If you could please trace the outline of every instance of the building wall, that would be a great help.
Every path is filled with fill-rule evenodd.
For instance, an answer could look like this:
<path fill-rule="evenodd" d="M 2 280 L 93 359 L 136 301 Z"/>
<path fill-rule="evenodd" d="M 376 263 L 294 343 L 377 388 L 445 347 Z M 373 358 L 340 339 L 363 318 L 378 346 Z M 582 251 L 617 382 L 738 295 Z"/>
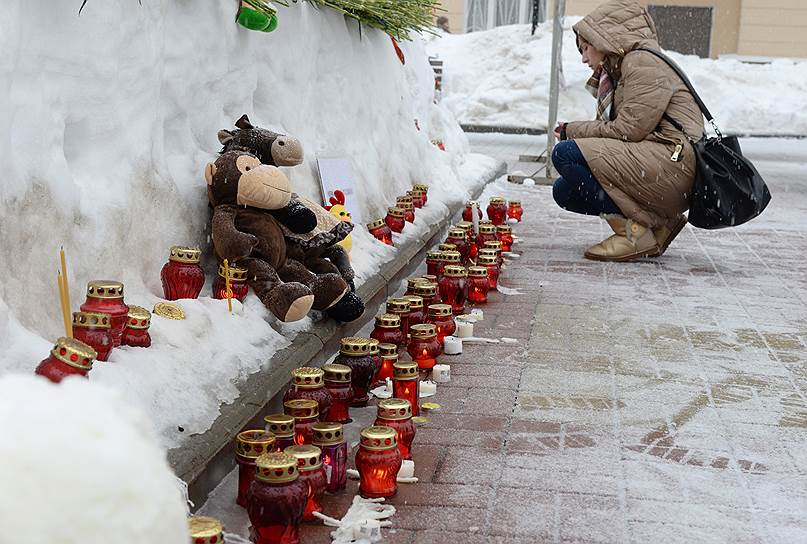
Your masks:
<path fill-rule="evenodd" d="M 465 0 L 440 0 L 441 7 L 445 12 L 437 12 L 435 17 L 442 15 L 449 17 L 449 26 L 452 33 L 463 33 L 465 28 L 465 23 L 464 19 L 465 15 Z"/>
<path fill-rule="evenodd" d="M 807 0 L 743 0 L 737 53 L 741 55 L 798 57 L 807 58 Z"/>
<path fill-rule="evenodd" d="M 710 56 L 715 57 L 726 54 L 736 54 L 746 56 L 796 57 L 807 58 L 807 0 L 637 0 L 642 4 L 714 7 Z M 465 0 L 441 0 L 449 18 L 452 32 L 464 32 Z M 601 4 L 604 0 L 566 0 L 566 15 L 584 16 Z M 549 0 L 548 17 L 552 17 L 554 0 Z"/>
<path fill-rule="evenodd" d="M 710 54 L 713 58 L 723 54 L 737 53 L 740 22 L 741 4 L 743 0 L 638 0 L 640 4 L 647 6 L 648 4 L 674 6 L 714 7 Z M 566 11 L 568 15 L 575 15 L 584 16 L 604 2 L 600 0 L 566 0 Z M 769 0 L 758 0 L 763 3 Z"/>

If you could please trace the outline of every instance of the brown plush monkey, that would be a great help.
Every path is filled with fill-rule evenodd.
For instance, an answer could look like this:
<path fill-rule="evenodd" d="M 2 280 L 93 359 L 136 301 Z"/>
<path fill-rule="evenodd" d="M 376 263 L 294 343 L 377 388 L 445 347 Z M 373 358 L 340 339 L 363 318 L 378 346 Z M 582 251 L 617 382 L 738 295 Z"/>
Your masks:
<path fill-rule="evenodd" d="M 305 316 L 311 308 L 325 310 L 337 304 L 350 289 L 338 273 L 314 274 L 299 262 L 289 259 L 281 221 L 290 229 L 299 232 L 301 224 L 310 222 L 310 212 L 293 197 L 288 179 L 277 167 L 262 164 L 256 156 L 243 151 L 228 151 L 206 167 L 205 173 L 210 201 L 214 209 L 212 224 L 213 245 L 220 260 L 226 259 L 248 269 L 248 282 L 264 305 L 281 321 L 297 321 Z"/>

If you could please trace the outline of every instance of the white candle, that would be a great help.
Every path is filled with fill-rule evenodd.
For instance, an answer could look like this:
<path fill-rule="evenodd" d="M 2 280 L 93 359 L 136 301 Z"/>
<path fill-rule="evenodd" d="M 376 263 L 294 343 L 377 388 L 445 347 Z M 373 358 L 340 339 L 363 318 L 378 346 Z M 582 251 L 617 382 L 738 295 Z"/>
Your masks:
<path fill-rule="evenodd" d="M 444 355 L 458 355 L 462 353 L 462 340 L 456 337 L 452 336 L 446 336 L 444 339 Z"/>
<path fill-rule="evenodd" d="M 440 364 L 436 364 L 433 368 L 432 372 L 434 381 L 438 383 L 445 383 L 450 381 L 450 365 Z"/>
<path fill-rule="evenodd" d="M 399 478 L 410 478 L 414 476 L 415 465 L 413 460 L 403 460 L 401 467 L 397 476 Z"/>
<path fill-rule="evenodd" d="M 456 336 L 459 338 L 465 338 L 472 337 L 474 328 L 473 323 L 463 320 L 457 320 L 457 327 Z"/>
<path fill-rule="evenodd" d="M 419 387 L 420 397 L 424 397 L 431 396 L 436 394 L 437 386 L 436 382 L 428 381 L 420 381 Z"/>
<path fill-rule="evenodd" d="M 475 308 L 471 310 L 471 316 L 474 316 L 476 321 L 483 321 L 484 317 L 484 314 L 482 310 L 478 308 Z"/>

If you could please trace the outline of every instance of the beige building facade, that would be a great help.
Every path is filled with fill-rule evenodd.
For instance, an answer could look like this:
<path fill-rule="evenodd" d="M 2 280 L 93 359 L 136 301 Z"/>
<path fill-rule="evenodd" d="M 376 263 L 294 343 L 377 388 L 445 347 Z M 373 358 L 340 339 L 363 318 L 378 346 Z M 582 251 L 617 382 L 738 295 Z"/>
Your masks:
<path fill-rule="evenodd" d="M 663 47 L 706 56 L 736 55 L 743 57 L 784 57 L 807 58 L 807 0 L 637 0 L 648 8 L 657 22 Z M 486 28 L 504 23 L 528 22 L 532 0 L 442 0 L 452 32 L 466 32 L 470 22 L 474 30 L 480 28 L 480 16 Z M 604 0 L 566 0 L 566 15 L 583 16 L 601 4 Z M 510 12 L 504 15 L 495 11 L 509 1 L 512 5 Z M 553 11 L 553 0 L 547 0 L 543 10 L 550 18 Z"/>

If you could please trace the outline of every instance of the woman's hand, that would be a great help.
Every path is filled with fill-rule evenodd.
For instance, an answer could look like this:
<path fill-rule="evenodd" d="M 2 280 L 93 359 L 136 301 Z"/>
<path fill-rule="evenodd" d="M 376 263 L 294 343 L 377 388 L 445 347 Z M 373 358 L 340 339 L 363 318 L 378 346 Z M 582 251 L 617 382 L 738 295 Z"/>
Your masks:
<path fill-rule="evenodd" d="M 557 140 L 566 140 L 565 131 L 565 126 L 568 124 L 564 122 L 558 122 L 558 124 L 553 131 L 554 135 Z"/>

